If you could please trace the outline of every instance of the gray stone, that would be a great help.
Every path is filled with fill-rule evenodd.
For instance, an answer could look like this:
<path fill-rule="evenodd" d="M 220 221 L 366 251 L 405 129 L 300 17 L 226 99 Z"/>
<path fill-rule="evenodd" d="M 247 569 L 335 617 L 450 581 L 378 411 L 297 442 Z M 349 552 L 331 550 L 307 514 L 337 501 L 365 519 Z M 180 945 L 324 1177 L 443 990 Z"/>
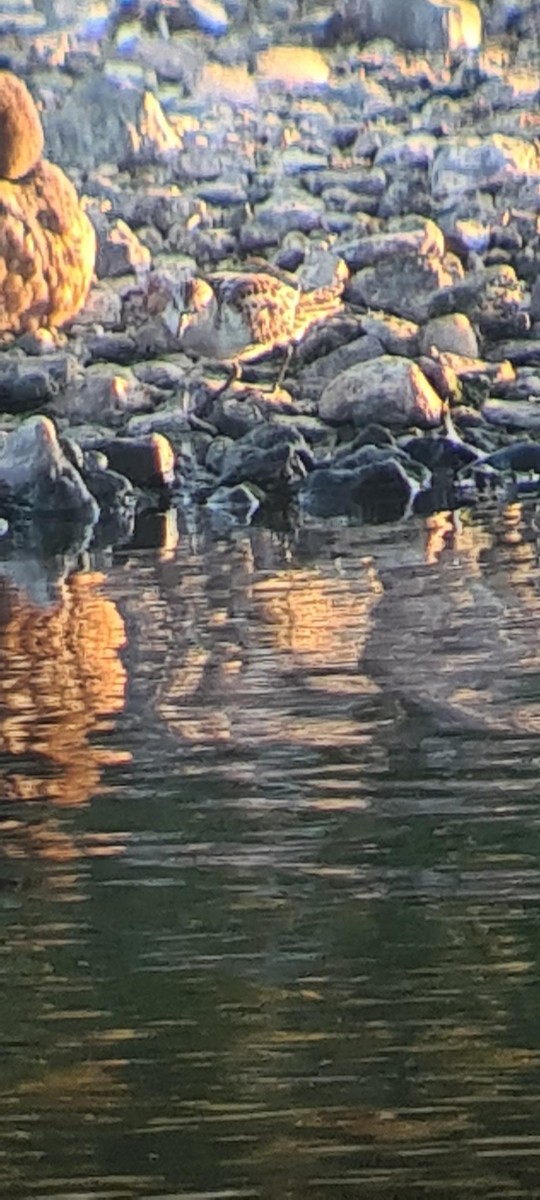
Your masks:
<path fill-rule="evenodd" d="M 464 192 L 500 185 L 508 181 L 527 180 L 540 174 L 540 155 L 533 143 L 523 138 L 494 133 L 486 138 L 474 135 L 461 136 L 445 141 L 436 154 L 432 169 L 431 180 L 432 193 L 436 200 L 462 200 Z"/>
<path fill-rule="evenodd" d="M 441 352 L 447 352 L 461 356 L 476 358 L 479 352 L 477 337 L 469 319 L 465 314 L 455 313 L 429 320 L 421 333 L 420 342 L 421 353 L 429 354 L 432 347 Z"/>
<path fill-rule="evenodd" d="M 259 508 L 264 495 L 253 485 L 245 482 L 232 487 L 222 485 L 214 491 L 206 501 L 206 506 L 210 513 L 213 526 L 217 532 L 225 532 L 237 526 L 249 525 L 253 517 Z"/>
<path fill-rule="evenodd" d="M 114 162 L 122 165 L 138 162 L 155 162 L 180 151 L 182 143 L 167 120 L 156 98 L 150 92 L 132 87 L 126 88 L 103 76 L 95 76 L 76 83 L 60 103 L 53 107 L 45 107 L 42 116 L 48 155 L 55 162 L 65 168 L 73 167 L 78 169 L 92 167 L 105 162 Z"/>
<path fill-rule="evenodd" d="M 327 384 L 330 380 L 334 379 L 342 372 L 355 364 L 377 358 L 383 353 L 383 345 L 377 337 L 367 334 L 333 350 L 300 370 L 297 376 L 297 381 L 302 397 L 308 397 L 311 401 L 318 400 Z"/>
<path fill-rule="evenodd" d="M 406 427 L 414 424 L 426 428 L 437 426 L 442 420 L 442 401 L 417 365 L 409 360 L 398 356 L 385 355 L 377 359 L 351 367 L 340 375 L 325 388 L 319 403 L 319 414 L 321 418 L 333 423 L 351 422 L 358 427 L 374 422 L 394 427 Z"/>
<path fill-rule="evenodd" d="M 97 215 L 91 214 L 97 237 L 96 272 L 98 278 L 123 276 L 129 273 L 135 273 L 150 268 L 151 260 L 150 252 L 141 242 L 137 236 L 123 220 L 117 220 L 111 227 L 102 214 Z"/>
<path fill-rule="evenodd" d="M 77 469 L 66 457 L 59 444 L 54 424 L 49 418 L 40 415 L 29 418 L 10 434 L 4 435 L 0 445 L 0 507 L 4 516 L 17 517 L 26 514 L 33 519 L 54 515 L 91 524 L 98 520 L 98 508 Z"/>
<path fill-rule="evenodd" d="M 429 315 L 434 317 L 457 311 L 466 314 L 487 338 L 498 339 L 519 337 L 530 328 L 530 315 L 528 311 L 526 292 L 513 267 L 508 264 L 501 264 L 470 273 L 463 279 L 433 295 L 429 304 Z"/>
<path fill-rule="evenodd" d="M 382 261 L 410 255 L 443 257 L 445 250 L 444 234 L 432 220 L 413 216 L 391 223 L 389 229 L 383 233 L 358 238 L 336 247 L 350 269 L 354 271 L 373 266 Z"/>
<path fill-rule="evenodd" d="M 462 49 L 475 50 L 481 45 L 482 27 L 481 16 L 477 5 L 469 0 L 411 0 L 406 4 L 401 0 L 341 0 L 338 9 L 342 16 L 346 27 L 362 40 L 383 37 L 391 38 L 397 45 L 413 50 L 444 51 Z"/>
<path fill-rule="evenodd" d="M 284 482 L 292 482 L 295 477 L 303 478 L 306 472 L 306 466 L 312 466 L 312 455 L 304 438 L 294 425 L 276 424 L 257 426 L 242 438 L 231 445 L 225 455 L 222 465 L 220 482 L 230 485 L 245 479 L 258 484 L 265 489 L 273 488 Z"/>
<path fill-rule="evenodd" d="M 378 523 L 400 519 L 407 515 L 419 490 L 416 480 L 408 475 L 402 463 L 390 456 L 350 470 L 330 466 L 316 469 L 308 478 L 299 495 L 299 503 L 311 515 L 324 518 L 347 516 L 367 522 Z"/>
<path fill-rule="evenodd" d="M 382 346 L 385 353 L 406 357 L 414 357 L 419 353 L 420 337 L 420 328 L 418 324 L 412 321 L 382 312 L 370 312 L 361 318 L 361 328 L 369 337 L 375 338 Z"/>
<path fill-rule="evenodd" d="M 345 290 L 346 299 L 355 304 L 371 308 L 382 309 L 389 313 L 420 323 L 427 319 L 433 295 L 442 288 L 450 286 L 464 274 L 459 261 L 452 256 L 445 256 L 444 261 L 434 255 L 421 256 L 410 254 L 402 257 L 383 259 L 374 266 L 358 271 L 351 279 Z"/>
<path fill-rule="evenodd" d="M 515 401 L 491 399 L 485 402 L 482 408 L 482 415 L 489 424 L 509 430 L 527 430 L 538 436 L 540 432 L 540 403 L 532 400 L 524 401 Z"/>
<path fill-rule="evenodd" d="M 66 389 L 64 393 L 56 398 L 51 406 L 51 411 L 56 417 L 69 420 L 70 424 L 78 425 L 93 421 L 106 423 L 116 427 L 122 426 L 128 418 L 136 413 L 147 412 L 155 406 L 151 388 L 133 377 L 129 371 L 116 371 L 111 368 L 100 367 L 87 370 L 84 377 L 80 382 Z"/>

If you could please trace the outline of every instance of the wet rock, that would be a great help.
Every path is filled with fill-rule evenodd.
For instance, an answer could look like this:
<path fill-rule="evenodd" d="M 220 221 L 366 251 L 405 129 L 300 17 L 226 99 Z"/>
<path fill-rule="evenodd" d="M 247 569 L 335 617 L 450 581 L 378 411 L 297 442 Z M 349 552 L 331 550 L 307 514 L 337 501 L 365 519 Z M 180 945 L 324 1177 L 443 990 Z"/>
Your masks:
<path fill-rule="evenodd" d="M 254 485 L 247 483 L 241 483 L 232 487 L 222 486 L 213 491 L 206 501 L 206 508 L 210 511 L 213 527 L 216 531 L 224 533 L 237 526 L 249 525 L 260 506 L 264 496 Z"/>
<path fill-rule="evenodd" d="M 0 510 L 8 520 L 28 515 L 37 520 L 52 516 L 60 517 L 64 520 L 83 520 L 91 525 L 98 519 L 98 508 L 79 472 L 69 461 L 61 449 L 53 422 L 44 416 L 34 416 L 25 421 L 12 433 L 4 435 L 0 445 Z"/>
<path fill-rule="evenodd" d="M 416 461 L 425 465 L 431 472 L 444 471 L 456 472 L 481 458 L 481 453 L 476 447 L 471 446 L 460 440 L 446 436 L 432 436 L 430 437 L 414 437 L 402 439 L 400 444 L 407 454 Z"/>
<path fill-rule="evenodd" d="M 303 479 L 313 464 L 313 459 L 305 439 L 294 429 L 276 425 L 257 427 L 225 451 L 221 464 L 220 483 L 229 486 L 246 481 L 256 484 L 265 491 L 276 492 L 289 488 Z"/>
<path fill-rule="evenodd" d="M 416 481 L 410 478 L 402 464 L 391 457 L 382 461 L 372 462 L 351 470 L 328 467 L 318 468 L 308 477 L 298 497 L 301 507 L 311 515 L 326 518 L 337 516 L 345 516 L 375 523 L 397 520 L 408 514 L 419 489 Z"/>
<path fill-rule="evenodd" d="M 533 441 L 517 441 L 487 455 L 482 461 L 482 465 L 490 466 L 499 471 L 518 472 L 540 472 L 540 443 Z"/>
<path fill-rule="evenodd" d="M 236 445 L 232 438 L 226 437 L 220 435 L 210 440 L 204 462 L 205 468 L 217 476 L 221 475 L 226 458 L 227 452 Z"/>
<path fill-rule="evenodd" d="M 86 484 L 99 507 L 99 522 L 94 532 L 93 545 L 99 547 L 124 544 L 130 540 L 134 532 L 136 508 L 136 497 L 132 484 L 127 478 L 108 468 L 106 457 L 94 451 L 86 451 L 84 455 L 83 475 Z"/>
<path fill-rule="evenodd" d="M 104 454 L 110 468 L 136 485 L 143 488 L 163 489 L 172 485 L 174 481 L 175 455 L 171 445 L 162 434 L 153 433 L 145 437 L 136 438 L 120 437 L 96 440 L 95 448 Z"/>
<path fill-rule="evenodd" d="M 237 439 L 248 433 L 255 427 L 264 424 L 267 419 L 272 420 L 274 414 L 277 410 L 274 406 L 275 402 L 268 399 L 263 391 L 254 388 L 244 391 L 243 397 L 226 393 L 208 401 L 203 410 L 205 419 L 210 423 L 219 434 Z"/>
<path fill-rule="evenodd" d="M 391 427 L 405 427 L 409 425 L 417 425 L 426 428 L 439 424 L 442 416 L 442 401 L 417 365 L 407 359 L 396 356 L 384 355 L 377 359 L 353 366 L 341 374 L 325 388 L 319 403 L 319 417 L 334 423 L 350 422 L 357 426 L 378 422 Z"/>

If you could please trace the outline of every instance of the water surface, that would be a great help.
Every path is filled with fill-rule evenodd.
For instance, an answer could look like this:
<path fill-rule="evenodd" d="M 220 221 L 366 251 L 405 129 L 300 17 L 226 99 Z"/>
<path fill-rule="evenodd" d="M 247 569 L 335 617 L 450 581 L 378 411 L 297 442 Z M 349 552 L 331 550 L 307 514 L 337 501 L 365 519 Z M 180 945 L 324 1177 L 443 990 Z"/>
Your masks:
<path fill-rule="evenodd" d="M 259 529 L 224 540 L 169 525 L 159 549 L 89 557 L 78 565 L 16 559 L 0 565 L 0 769 L 2 786 L 0 876 L 0 1195 L 20 1200 L 322 1199 L 531 1196 L 537 1186 L 540 1149 L 539 903 L 540 609 L 535 513 L 515 508 L 462 519 L 448 514 L 399 526 L 304 528 L 292 536 Z"/>

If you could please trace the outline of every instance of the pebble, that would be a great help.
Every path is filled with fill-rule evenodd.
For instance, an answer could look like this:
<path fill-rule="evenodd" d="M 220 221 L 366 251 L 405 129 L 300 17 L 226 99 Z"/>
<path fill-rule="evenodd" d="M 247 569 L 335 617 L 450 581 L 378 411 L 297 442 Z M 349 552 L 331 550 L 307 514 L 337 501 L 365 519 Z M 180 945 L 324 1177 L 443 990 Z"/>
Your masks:
<path fill-rule="evenodd" d="M 523 445 L 523 432 L 540 445 L 540 302 L 536 280 L 540 261 L 537 49 L 521 15 L 525 49 L 514 51 L 511 42 L 483 44 L 479 8 L 472 1 L 452 0 L 452 21 L 442 21 L 443 6 L 430 0 L 411 0 L 406 14 L 401 0 L 345 0 L 309 13 L 298 12 L 295 0 L 262 0 L 251 26 L 243 0 L 162 0 L 153 8 L 135 5 L 85 12 L 69 30 L 22 33 L 17 62 L 42 106 L 47 153 L 86 191 L 85 204 L 97 232 L 97 281 L 62 343 L 46 330 L 3 343 L 0 358 L 0 393 L 6 437 L 15 414 L 47 409 L 68 439 L 74 435 L 89 457 L 104 446 L 105 460 L 86 458 L 84 468 L 102 510 L 100 545 L 129 540 L 145 490 L 174 486 L 201 499 L 219 533 L 265 516 L 275 495 L 320 519 L 339 514 L 358 520 L 400 519 L 438 501 L 430 472 L 455 475 L 484 448 L 501 474 L 515 458 L 497 459 L 501 441 Z M 251 363 L 242 380 L 222 391 L 204 364 L 185 360 L 161 317 L 182 272 L 264 267 L 292 272 L 299 287 L 326 283 L 331 256 L 348 266 L 343 313 L 308 332 L 287 367 L 286 391 L 271 392 L 277 371 Z M 44 24 L 27 0 L 9 0 L 8 18 Z M 443 427 L 446 404 L 453 407 L 461 438 L 451 439 Z M 501 1 L 491 27 L 506 27 Z M 373 454 L 373 436 L 386 448 L 382 459 Z M 165 447 L 162 467 L 156 468 L 156 445 Z"/>

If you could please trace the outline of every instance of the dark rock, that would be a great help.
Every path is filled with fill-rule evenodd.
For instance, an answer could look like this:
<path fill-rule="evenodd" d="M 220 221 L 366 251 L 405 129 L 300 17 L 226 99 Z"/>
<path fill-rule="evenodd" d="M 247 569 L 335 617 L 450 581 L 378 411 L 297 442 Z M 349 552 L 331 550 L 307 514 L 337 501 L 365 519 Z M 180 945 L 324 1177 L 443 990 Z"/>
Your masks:
<path fill-rule="evenodd" d="M 400 443 L 402 447 L 410 457 L 428 467 L 431 471 L 442 470 L 457 471 L 468 464 L 478 460 L 481 452 L 466 443 L 442 436 L 438 437 L 433 435 L 429 437 L 413 437 L 405 439 Z"/>
<path fill-rule="evenodd" d="M 482 465 L 488 465 L 500 471 L 523 472 L 540 472 L 540 443 L 532 441 L 517 441 L 490 454 L 482 460 Z"/>
<path fill-rule="evenodd" d="M 104 361 L 126 366 L 132 364 L 140 355 L 140 350 L 134 338 L 123 332 L 114 332 L 106 331 L 88 340 L 86 346 L 91 362 Z"/>
<path fill-rule="evenodd" d="M 206 502 L 206 507 L 210 512 L 214 529 L 218 532 L 227 532 L 236 526 L 249 525 L 253 517 L 259 508 L 264 495 L 250 483 L 242 483 L 232 487 L 222 486 L 214 490 Z"/>
<path fill-rule="evenodd" d="M 89 490 L 99 506 L 99 521 L 94 533 L 93 544 L 100 547 L 112 545 L 124 544 L 130 540 L 133 533 L 135 521 L 136 499 L 133 487 L 127 478 L 103 465 L 101 455 L 91 451 L 85 453 L 84 479 Z"/>
<path fill-rule="evenodd" d="M 252 388 L 246 390 L 242 399 L 229 393 L 225 393 L 209 400 L 204 407 L 204 419 L 210 422 L 218 433 L 237 439 L 241 437 L 256 426 L 264 424 L 268 419 L 272 420 L 272 413 L 277 410 L 273 402 L 268 400 L 262 390 L 258 391 Z"/>
<path fill-rule="evenodd" d="M 302 395 L 312 401 L 317 401 L 328 383 L 337 377 L 340 373 L 356 364 L 380 357 L 383 352 L 383 346 L 377 338 L 369 335 L 364 335 L 346 344 L 335 349 L 310 363 L 299 371 L 296 380 Z"/>
<path fill-rule="evenodd" d="M 299 495 L 301 506 L 312 515 L 320 517 L 347 516 L 374 523 L 398 520 L 408 513 L 418 489 L 417 483 L 409 477 L 401 463 L 389 458 L 382 462 L 375 462 L 350 471 L 329 467 L 320 468 L 311 473 Z"/>
<path fill-rule="evenodd" d="M 0 513 L 9 519 L 27 512 L 35 519 L 56 515 L 65 520 L 77 520 L 92 525 L 98 518 L 98 508 L 81 475 L 62 451 L 53 422 L 44 416 L 34 416 L 25 421 L 13 432 L 5 436 L 0 446 Z"/>
<path fill-rule="evenodd" d="M 228 486 L 247 481 L 256 484 L 265 490 L 275 493 L 299 483 L 313 465 L 313 458 L 303 437 L 293 428 L 287 429 L 277 425 L 257 427 L 234 444 L 226 451 L 222 464 L 220 483 Z"/>
<path fill-rule="evenodd" d="M 57 389 L 49 373 L 41 367 L 27 366 L 14 361 L 0 365 L 0 410 L 6 413 L 26 413 L 51 402 L 56 395 Z"/>
<path fill-rule="evenodd" d="M 482 413 L 485 420 L 492 426 L 509 430 L 528 430 L 535 436 L 540 433 L 540 404 L 530 401 L 489 399 L 482 405 Z"/>
<path fill-rule="evenodd" d="M 355 437 L 353 442 L 348 446 L 347 451 L 349 453 L 364 445 L 383 446 L 387 446 L 392 447 L 397 450 L 398 444 L 394 436 L 389 429 L 374 422 L 368 425 L 360 432 Z"/>
<path fill-rule="evenodd" d="M 418 486 L 423 489 L 431 487 L 431 472 L 421 459 L 416 459 L 403 448 L 396 444 L 375 445 L 364 442 L 364 445 L 358 445 L 352 450 L 343 449 L 335 455 L 330 465 L 335 469 L 355 471 L 360 468 L 379 465 L 390 460 L 400 463 L 410 479 L 415 481 Z"/>
<path fill-rule="evenodd" d="M 128 479 L 131 483 L 144 488 L 160 488 L 170 487 L 174 481 L 175 456 L 172 447 L 166 438 L 160 434 L 154 433 L 146 437 L 134 438 L 120 437 L 97 440 L 94 447 L 104 453 L 111 470 Z"/>

